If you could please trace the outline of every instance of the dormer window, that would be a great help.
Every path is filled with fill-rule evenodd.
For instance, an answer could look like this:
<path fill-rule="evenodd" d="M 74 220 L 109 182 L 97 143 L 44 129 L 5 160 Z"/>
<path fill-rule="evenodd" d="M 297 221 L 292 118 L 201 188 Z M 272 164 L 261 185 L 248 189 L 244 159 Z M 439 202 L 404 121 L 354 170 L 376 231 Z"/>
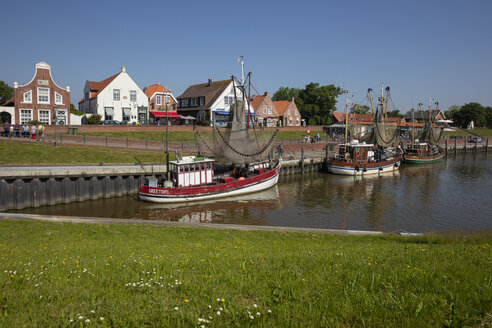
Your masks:
<path fill-rule="evenodd" d="M 49 93 L 50 89 L 48 88 L 37 88 L 38 103 L 41 104 L 50 104 L 50 97 Z"/>
<path fill-rule="evenodd" d="M 205 97 L 201 96 L 203 97 L 200 97 L 200 106 L 204 106 L 205 104 Z"/>
<path fill-rule="evenodd" d="M 198 106 L 198 98 L 191 98 L 191 106 L 194 107 Z"/>
<path fill-rule="evenodd" d="M 23 102 L 26 103 L 32 103 L 32 91 L 28 91 L 23 94 Z"/>

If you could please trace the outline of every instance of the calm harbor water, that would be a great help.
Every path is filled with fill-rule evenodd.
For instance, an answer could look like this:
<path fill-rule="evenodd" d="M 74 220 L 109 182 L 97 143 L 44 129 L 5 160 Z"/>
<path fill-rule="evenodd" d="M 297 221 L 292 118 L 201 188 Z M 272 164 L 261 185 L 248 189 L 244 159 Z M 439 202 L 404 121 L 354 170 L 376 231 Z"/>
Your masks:
<path fill-rule="evenodd" d="M 223 200 L 170 206 L 139 201 L 136 195 L 21 210 L 17 212 L 53 215 L 176 221 L 300 227 L 363 230 L 423 232 L 428 231 L 478 231 L 492 228 L 492 158 L 481 153 L 452 156 L 441 162 L 422 166 L 403 165 L 398 172 L 362 178 L 339 176 L 314 172 L 310 173 L 281 176 L 277 186 L 262 192 Z"/>

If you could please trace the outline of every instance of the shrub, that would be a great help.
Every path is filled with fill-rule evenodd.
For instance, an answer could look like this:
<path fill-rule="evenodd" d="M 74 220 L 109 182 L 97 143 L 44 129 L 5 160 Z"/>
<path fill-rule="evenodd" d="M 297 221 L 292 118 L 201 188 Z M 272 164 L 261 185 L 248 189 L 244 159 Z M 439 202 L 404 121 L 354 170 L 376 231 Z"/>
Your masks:
<path fill-rule="evenodd" d="M 87 123 L 91 125 L 97 125 L 101 121 L 102 115 L 98 114 L 94 114 L 88 117 L 87 118 Z"/>

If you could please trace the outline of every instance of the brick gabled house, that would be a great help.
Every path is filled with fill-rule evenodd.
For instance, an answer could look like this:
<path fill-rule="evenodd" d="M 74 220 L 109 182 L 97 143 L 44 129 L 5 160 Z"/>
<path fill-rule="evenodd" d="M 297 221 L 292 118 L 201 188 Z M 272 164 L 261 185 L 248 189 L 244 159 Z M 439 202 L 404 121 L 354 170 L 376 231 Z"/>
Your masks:
<path fill-rule="evenodd" d="M 429 118 L 429 111 L 427 110 L 419 111 L 421 110 L 414 110 L 413 117 L 415 122 L 423 122 Z M 435 110 L 431 110 L 431 117 L 434 123 L 438 120 L 444 120 L 446 119 L 444 114 L 441 110 L 437 109 Z M 409 111 L 405 114 L 405 118 L 407 122 L 411 122 L 412 120 L 412 113 L 413 112 Z"/>
<path fill-rule="evenodd" d="M 301 126 L 302 119 L 299 111 L 295 103 L 294 97 L 290 101 L 286 100 L 278 101 L 272 101 L 278 113 L 280 122 L 282 126 Z"/>
<path fill-rule="evenodd" d="M 14 95 L 12 99 L 14 106 L 14 117 L 13 122 L 21 124 L 36 120 L 44 124 L 70 125 L 70 87 L 62 88 L 55 83 L 51 74 L 51 66 L 44 62 L 40 62 L 35 65 L 35 73 L 31 81 L 24 85 L 20 85 L 14 81 Z"/>
<path fill-rule="evenodd" d="M 253 98 L 250 102 L 251 106 L 256 114 L 256 119 L 259 124 L 268 127 L 273 127 L 277 126 L 279 119 L 279 115 L 275 106 L 269 95 L 269 92 L 265 92 L 264 96 L 257 96 Z"/>
<path fill-rule="evenodd" d="M 166 107 L 170 111 L 176 112 L 177 108 L 177 101 L 172 92 L 160 84 L 155 84 L 144 88 L 143 92 L 147 95 L 149 104 L 149 111 L 155 111 L 166 110 Z"/>

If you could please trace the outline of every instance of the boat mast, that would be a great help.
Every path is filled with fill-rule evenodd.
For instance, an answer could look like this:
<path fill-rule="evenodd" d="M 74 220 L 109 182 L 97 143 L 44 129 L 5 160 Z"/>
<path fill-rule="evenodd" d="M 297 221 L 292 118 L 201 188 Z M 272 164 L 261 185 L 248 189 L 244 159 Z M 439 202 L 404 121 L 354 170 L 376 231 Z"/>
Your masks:
<path fill-rule="evenodd" d="M 390 88 L 389 86 L 384 90 L 386 90 L 385 107 L 385 122 L 387 119 L 387 112 L 388 104 L 389 94 Z"/>
<path fill-rule="evenodd" d="M 347 95 L 346 99 L 346 103 L 345 120 L 345 152 L 347 152 L 347 148 L 348 130 L 348 106 L 349 102 L 348 99 L 348 95 Z"/>
<path fill-rule="evenodd" d="M 414 147 L 414 137 L 415 139 L 414 134 L 415 129 L 414 116 L 414 109 L 413 107 L 411 111 L 412 115 L 412 133 L 411 137 L 412 136 L 411 140 L 412 150 Z"/>
<path fill-rule="evenodd" d="M 371 111 L 374 118 L 374 109 L 372 96 L 371 92 L 374 91 L 370 88 L 368 89 L 369 99 L 370 97 Z"/>

